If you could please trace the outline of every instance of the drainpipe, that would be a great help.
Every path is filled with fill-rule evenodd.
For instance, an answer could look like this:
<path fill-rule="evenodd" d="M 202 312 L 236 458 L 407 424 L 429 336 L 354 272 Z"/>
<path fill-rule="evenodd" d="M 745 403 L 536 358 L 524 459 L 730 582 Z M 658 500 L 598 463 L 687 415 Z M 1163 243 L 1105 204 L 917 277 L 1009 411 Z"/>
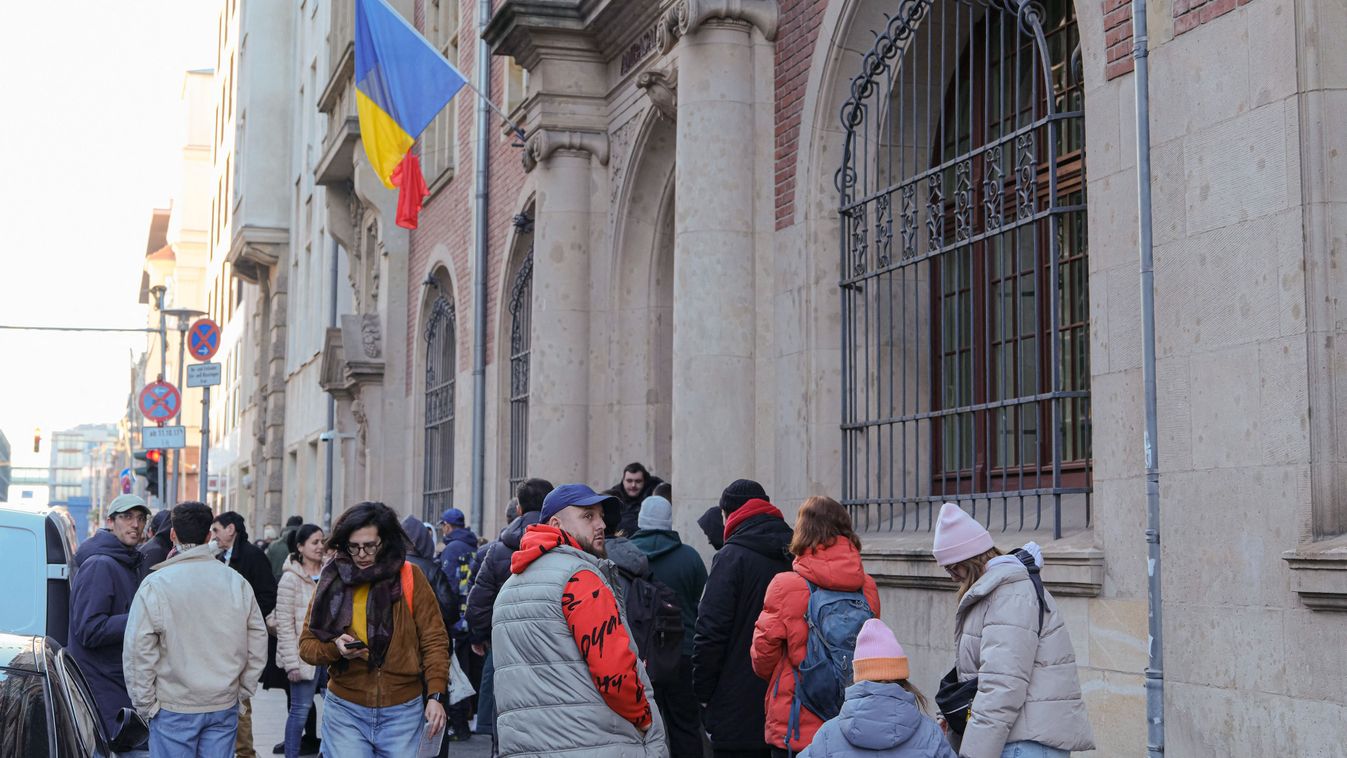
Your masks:
<path fill-rule="evenodd" d="M 476 73 L 480 95 L 476 100 L 478 137 L 476 149 L 475 196 L 475 217 L 476 261 L 473 274 L 474 288 L 474 327 L 472 435 L 472 523 L 480 533 L 484 529 L 485 506 L 484 500 L 486 445 L 485 441 L 487 316 L 489 247 L 488 230 L 488 165 L 490 137 L 490 114 L 488 98 L 490 94 L 490 51 L 484 36 L 491 13 L 491 0 L 479 0 L 477 10 L 477 50 Z"/>
<path fill-rule="evenodd" d="M 1144 448 L 1146 463 L 1147 528 L 1145 534 L 1148 551 L 1148 663 L 1145 674 L 1148 758 L 1162 758 L 1165 749 L 1164 725 L 1163 624 L 1160 530 L 1160 504 L 1157 407 L 1151 176 L 1151 147 L 1149 127 L 1149 86 L 1147 25 L 1145 0 L 1132 0 L 1133 55 L 1136 113 L 1140 280 L 1143 336 L 1142 342 L 1145 415 Z"/>
<path fill-rule="evenodd" d="M 333 435 L 333 439 L 329 440 L 326 446 L 325 459 L 324 509 L 322 523 L 325 533 L 330 532 L 333 510 L 334 474 L 335 447 L 340 444 L 340 436 L 335 434 L 335 397 L 328 392 L 327 401 L 327 423 L 325 428 Z M 329 269 L 329 287 L 330 299 L 328 311 L 328 328 L 335 328 L 337 323 L 337 311 L 339 268 L 339 247 L 334 237 L 331 242 L 331 261 Z"/>

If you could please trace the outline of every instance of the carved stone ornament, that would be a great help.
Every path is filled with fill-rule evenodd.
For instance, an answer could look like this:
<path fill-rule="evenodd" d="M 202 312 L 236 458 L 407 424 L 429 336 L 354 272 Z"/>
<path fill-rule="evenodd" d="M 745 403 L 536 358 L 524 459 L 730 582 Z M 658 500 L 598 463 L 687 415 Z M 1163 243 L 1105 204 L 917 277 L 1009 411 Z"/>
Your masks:
<path fill-rule="evenodd" d="M 636 82 L 636 86 L 643 90 L 659 113 L 670 121 L 676 121 L 677 109 L 677 79 L 678 75 L 676 67 L 665 71 L 652 70 L 644 72 L 639 75 Z"/>
<path fill-rule="evenodd" d="M 767 40 L 775 40 L 779 22 L 779 9 L 777 0 L 680 0 L 667 11 L 656 28 L 661 52 L 666 54 L 672 50 L 678 39 L 694 32 L 706 22 L 719 19 L 746 22 L 758 28 Z"/>
<path fill-rule="evenodd" d="M 381 338 L 378 323 L 368 319 L 363 319 L 361 323 L 361 334 L 362 344 L 365 357 L 371 359 L 378 359 L 382 356 Z"/>
<path fill-rule="evenodd" d="M 368 422 L 363 403 L 358 396 L 352 403 L 351 408 L 352 415 L 356 423 L 357 429 L 357 437 L 361 446 L 365 445 L 367 437 Z"/>
<path fill-rule="evenodd" d="M 523 156 L 523 164 L 526 172 L 530 172 L 539 164 L 547 160 L 559 150 L 571 150 L 587 152 L 602 165 L 607 165 L 609 158 L 609 142 L 607 133 L 598 132 L 539 129 L 528 139 Z"/>

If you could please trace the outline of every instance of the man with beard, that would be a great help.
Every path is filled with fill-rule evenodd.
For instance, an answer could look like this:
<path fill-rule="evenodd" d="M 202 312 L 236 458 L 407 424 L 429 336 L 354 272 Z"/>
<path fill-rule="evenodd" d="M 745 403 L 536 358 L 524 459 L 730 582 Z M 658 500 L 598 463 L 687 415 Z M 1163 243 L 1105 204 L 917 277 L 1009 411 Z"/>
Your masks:
<path fill-rule="evenodd" d="M 656 487 L 663 484 L 663 480 L 652 474 L 641 462 L 633 462 L 624 467 L 621 482 L 603 493 L 617 499 L 620 504 L 619 520 L 615 527 L 615 533 L 630 537 L 639 529 L 638 522 L 641 506 L 645 499 L 654 493 Z"/>
<path fill-rule="evenodd" d="M 568 484 L 553 489 L 544 500 L 539 523 L 528 528 L 511 560 L 511 574 L 496 598 L 492 636 L 500 756 L 586 753 L 597 758 L 635 756 L 658 758 L 669 755 L 659 714 L 651 706 L 653 691 L 614 589 L 616 581 L 612 564 L 605 560 L 605 533 L 617 522 L 619 505 L 614 497 L 597 494 L 584 484 Z"/>

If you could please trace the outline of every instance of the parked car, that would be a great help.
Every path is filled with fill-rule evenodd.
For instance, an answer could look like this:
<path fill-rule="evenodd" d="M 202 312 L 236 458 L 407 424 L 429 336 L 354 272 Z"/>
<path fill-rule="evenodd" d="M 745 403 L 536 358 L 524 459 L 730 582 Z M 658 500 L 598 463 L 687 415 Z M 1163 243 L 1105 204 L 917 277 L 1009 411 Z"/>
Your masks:
<path fill-rule="evenodd" d="M 29 635 L 0 634 L 0 755 L 9 758 L 115 758 L 116 754 L 111 748 L 84 678 L 75 661 L 52 638 Z"/>
<path fill-rule="evenodd" d="M 20 635 L 51 637 L 63 646 L 68 642 L 70 587 L 76 569 L 69 516 L 53 509 L 3 505 L 0 509 L 0 596 L 6 601 L 0 604 L 0 631 Z"/>

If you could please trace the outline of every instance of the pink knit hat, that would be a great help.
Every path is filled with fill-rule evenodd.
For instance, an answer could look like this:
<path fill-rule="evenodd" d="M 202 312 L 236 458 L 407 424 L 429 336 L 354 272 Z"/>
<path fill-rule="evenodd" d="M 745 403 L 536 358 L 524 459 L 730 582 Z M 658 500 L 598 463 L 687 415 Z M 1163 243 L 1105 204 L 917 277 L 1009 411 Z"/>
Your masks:
<path fill-rule="evenodd" d="M 858 635 L 853 660 L 853 676 L 855 680 L 883 681 L 906 680 L 909 675 L 909 663 L 904 651 L 890 628 L 877 618 L 873 618 L 866 621 Z"/>
<path fill-rule="evenodd" d="M 933 549 L 933 555 L 940 566 L 948 566 L 985 553 L 994 547 L 992 537 L 986 529 L 955 504 L 947 502 L 941 508 L 935 530 Z"/>

